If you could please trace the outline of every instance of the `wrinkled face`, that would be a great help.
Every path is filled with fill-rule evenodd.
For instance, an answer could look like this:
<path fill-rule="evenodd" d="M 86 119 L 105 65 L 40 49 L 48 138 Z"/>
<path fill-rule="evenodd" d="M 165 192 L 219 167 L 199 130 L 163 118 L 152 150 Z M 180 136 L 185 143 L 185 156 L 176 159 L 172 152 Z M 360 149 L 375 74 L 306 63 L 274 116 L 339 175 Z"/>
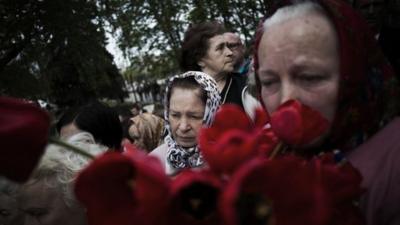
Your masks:
<path fill-rule="evenodd" d="M 45 225 L 86 225 L 86 220 L 85 214 L 83 208 L 76 208 L 72 209 L 65 204 L 62 194 L 60 189 L 49 187 L 42 181 L 37 181 L 39 182 L 24 185 L 19 196 L 19 204 L 23 214 L 24 214 L 24 225 L 32 225 L 36 224 Z"/>
<path fill-rule="evenodd" d="M 207 51 L 205 56 L 198 62 L 199 66 L 202 68 L 202 72 L 209 74 L 213 77 L 218 74 L 224 73 L 228 73 L 233 72 L 234 68 L 234 61 L 232 51 L 228 48 L 225 40 L 224 35 L 216 35 L 208 40 L 209 47 Z"/>
<path fill-rule="evenodd" d="M 177 144 L 183 147 L 192 147 L 197 145 L 197 136 L 199 131 L 202 126 L 203 117 L 205 110 L 205 105 L 200 97 L 200 93 L 199 89 L 192 90 L 175 87 L 172 91 L 170 99 L 169 112 L 169 120 L 172 132 L 172 135 Z"/>
<path fill-rule="evenodd" d="M 281 104 L 290 99 L 296 99 L 320 112 L 323 116 L 331 122 L 334 118 L 337 103 L 339 83 L 339 60 L 338 45 L 335 31 L 332 25 L 323 17 L 315 13 L 310 13 L 299 18 L 291 19 L 285 22 L 273 25 L 264 33 L 258 49 L 259 65 L 258 75 L 260 80 L 262 100 L 269 113 L 274 112 Z"/>
<path fill-rule="evenodd" d="M 224 34 L 225 39 L 227 43 L 228 48 L 232 51 L 233 55 L 234 65 L 235 63 L 235 68 L 239 68 L 242 63 L 244 59 L 244 55 L 245 51 L 244 47 L 241 41 L 239 36 L 233 33 L 229 32 Z"/>

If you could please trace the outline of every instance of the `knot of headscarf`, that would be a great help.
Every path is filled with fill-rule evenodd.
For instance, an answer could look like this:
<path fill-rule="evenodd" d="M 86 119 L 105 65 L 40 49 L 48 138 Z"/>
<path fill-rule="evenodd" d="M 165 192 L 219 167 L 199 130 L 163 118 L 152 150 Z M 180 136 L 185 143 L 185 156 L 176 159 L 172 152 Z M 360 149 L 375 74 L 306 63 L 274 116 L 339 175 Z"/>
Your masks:
<path fill-rule="evenodd" d="M 201 87 L 201 88 L 205 90 L 207 94 L 207 99 L 203 119 L 203 126 L 210 126 L 212 122 L 220 104 L 220 97 L 215 80 L 210 76 L 204 73 L 196 71 L 190 71 L 183 74 L 176 75 L 170 78 L 167 85 L 166 89 L 166 93 L 164 101 L 165 109 L 164 114 L 164 118 L 166 122 L 165 126 L 167 133 L 165 140 L 168 147 L 167 154 L 167 161 L 173 168 L 178 169 L 198 167 L 202 166 L 204 163 L 203 158 L 197 145 L 191 148 L 183 148 L 177 144 L 173 138 L 169 120 L 169 103 L 168 94 L 171 90 L 171 85 L 174 79 L 188 77 L 193 76 L 194 78 Z"/>

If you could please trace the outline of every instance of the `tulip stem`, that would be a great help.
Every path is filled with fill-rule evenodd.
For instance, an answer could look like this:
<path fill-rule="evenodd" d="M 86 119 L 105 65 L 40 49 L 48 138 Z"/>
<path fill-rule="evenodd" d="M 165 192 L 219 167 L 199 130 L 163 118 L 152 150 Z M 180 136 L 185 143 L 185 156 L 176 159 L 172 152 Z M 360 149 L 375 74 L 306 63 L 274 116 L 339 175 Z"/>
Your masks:
<path fill-rule="evenodd" d="M 282 142 L 279 142 L 270 155 L 269 158 L 272 159 L 277 155 L 282 148 L 283 145 Z"/>
<path fill-rule="evenodd" d="M 59 146 L 64 147 L 78 154 L 88 158 L 90 159 L 94 159 L 95 157 L 95 156 L 89 153 L 81 148 L 75 146 L 61 140 L 57 138 L 51 137 L 49 137 L 48 141 L 50 142 L 48 143 L 54 144 Z"/>

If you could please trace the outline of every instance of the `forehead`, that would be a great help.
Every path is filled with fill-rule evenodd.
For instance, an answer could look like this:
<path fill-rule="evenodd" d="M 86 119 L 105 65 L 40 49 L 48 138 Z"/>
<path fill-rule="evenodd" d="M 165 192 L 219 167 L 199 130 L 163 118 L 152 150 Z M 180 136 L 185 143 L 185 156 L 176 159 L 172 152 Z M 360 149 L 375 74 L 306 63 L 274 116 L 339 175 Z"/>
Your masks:
<path fill-rule="evenodd" d="M 187 89 L 179 87 L 177 87 L 172 90 L 170 100 L 170 109 L 173 110 L 177 111 L 182 109 L 187 110 L 192 110 L 194 111 L 200 109 L 204 109 L 204 104 L 201 99 L 200 96 L 200 92 L 199 88 L 193 89 Z"/>
<path fill-rule="evenodd" d="M 19 197 L 22 201 L 28 205 L 28 203 L 31 204 L 36 204 L 34 203 L 43 204 L 52 204 L 56 199 L 61 198 L 61 191 L 57 185 L 52 183 L 53 182 L 54 181 L 50 181 L 51 183 L 47 183 L 43 180 L 39 180 L 32 183 L 28 183 L 24 185 L 21 189 L 21 191 Z"/>
<path fill-rule="evenodd" d="M 331 51 L 337 51 L 337 37 L 335 29 L 329 20 L 325 17 L 317 13 L 313 13 L 295 18 L 289 19 L 283 22 L 272 25 L 265 31 L 262 37 L 258 51 L 259 55 L 265 55 L 265 49 L 279 51 L 287 49 L 289 47 L 305 50 L 313 50 L 317 52 L 322 48 Z"/>
<path fill-rule="evenodd" d="M 213 37 L 208 40 L 209 45 L 210 47 L 217 46 L 221 44 L 224 44 L 225 42 L 225 40 L 224 35 L 217 35 Z"/>

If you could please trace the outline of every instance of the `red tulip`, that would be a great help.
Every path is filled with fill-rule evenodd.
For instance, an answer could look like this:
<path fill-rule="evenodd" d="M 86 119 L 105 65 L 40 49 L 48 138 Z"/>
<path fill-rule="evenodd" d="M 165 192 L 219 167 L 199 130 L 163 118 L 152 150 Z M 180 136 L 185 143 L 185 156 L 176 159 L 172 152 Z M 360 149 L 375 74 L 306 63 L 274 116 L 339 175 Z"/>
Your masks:
<path fill-rule="evenodd" d="M 212 170 L 216 172 L 230 174 L 244 162 L 256 156 L 269 152 L 276 145 L 277 140 L 272 133 L 263 128 L 269 119 L 265 111 L 259 110 L 256 111 L 256 121 L 254 124 L 240 108 L 234 105 L 223 105 L 217 113 L 216 117 L 212 126 L 208 128 L 203 128 L 200 133 L 199 140 L 200 149 L 206 161 Z"/>
<path fill-rule="evenodd" d="M 358 172 L 351 171 L 346 175 L 342 174 L 350 171 L 343 171 L 340 166 L 331 164 L 325 165 L 321 159 L 315 159 L 311 161 L 306 161 L 298 157 L 287 155 L 272 160 L 257 158 L 244 164 L 232 177 L 222 196 L 220 207 L 226 225 L 253 224 L 302 225 L 360 224 L 359 215 L 352 202 L 360 195 L 360 178 Z M 357 187 L 350 192 L 342 192 L 343 186 Z M 341 179 L 345 177 L 350 179 Z"/>
<path fill-rule="evenodd" d="M 298 101 L 294 100 L 289 100 L 280 106 L 271 116 L 271 127 L 274 132 L 284 143 L 295 146 L 303 146 L 311 143 L 319 137 L 326 132 L 329 126 L 329 122 L 317 111 L 307 106 L 302 104 Z"/>
<path fill-rule="evenodd" d="M 156 163 L 156 159 L 149 156 L 141 156 L 135 153 L 129 154 L 123 154 L 115 152 L 109 152 L 97 158 L 85 169 L 80 174 L 76 182 L 75 191 L 77 197 L 86 207 L 89 224 L 94 225 L 129 225 L 133 224 L 144 225 L 163 224 L 166 220 L 166 214 L 169 198 L 170 184 L 159 163 Z"/>
<path fill-rule="evenodd" d="M 1 145 L 0 170 L 0 174 L 12 180 L 19 182 L 23 182 L 27 180 L 38 162 L 44 151 L 47 143 L 50 120 L 48 114 L 33 104 L 17 99 L 4 97 L 0 97 L 0 141 Z"/>
<path fill-rule="evenodd" d="M 217 209 L 217 204 L 222 185 L 221 181 L 213 174 L 208 171 L 203 171 L 186 170 L 177 175 L 177 177 L 173 180 L 172 187 L 172 194 L 171 207 L 169 212 L 170 216 L 170 224 L 179 225 L 220 225 L 220 216 Z"/>

